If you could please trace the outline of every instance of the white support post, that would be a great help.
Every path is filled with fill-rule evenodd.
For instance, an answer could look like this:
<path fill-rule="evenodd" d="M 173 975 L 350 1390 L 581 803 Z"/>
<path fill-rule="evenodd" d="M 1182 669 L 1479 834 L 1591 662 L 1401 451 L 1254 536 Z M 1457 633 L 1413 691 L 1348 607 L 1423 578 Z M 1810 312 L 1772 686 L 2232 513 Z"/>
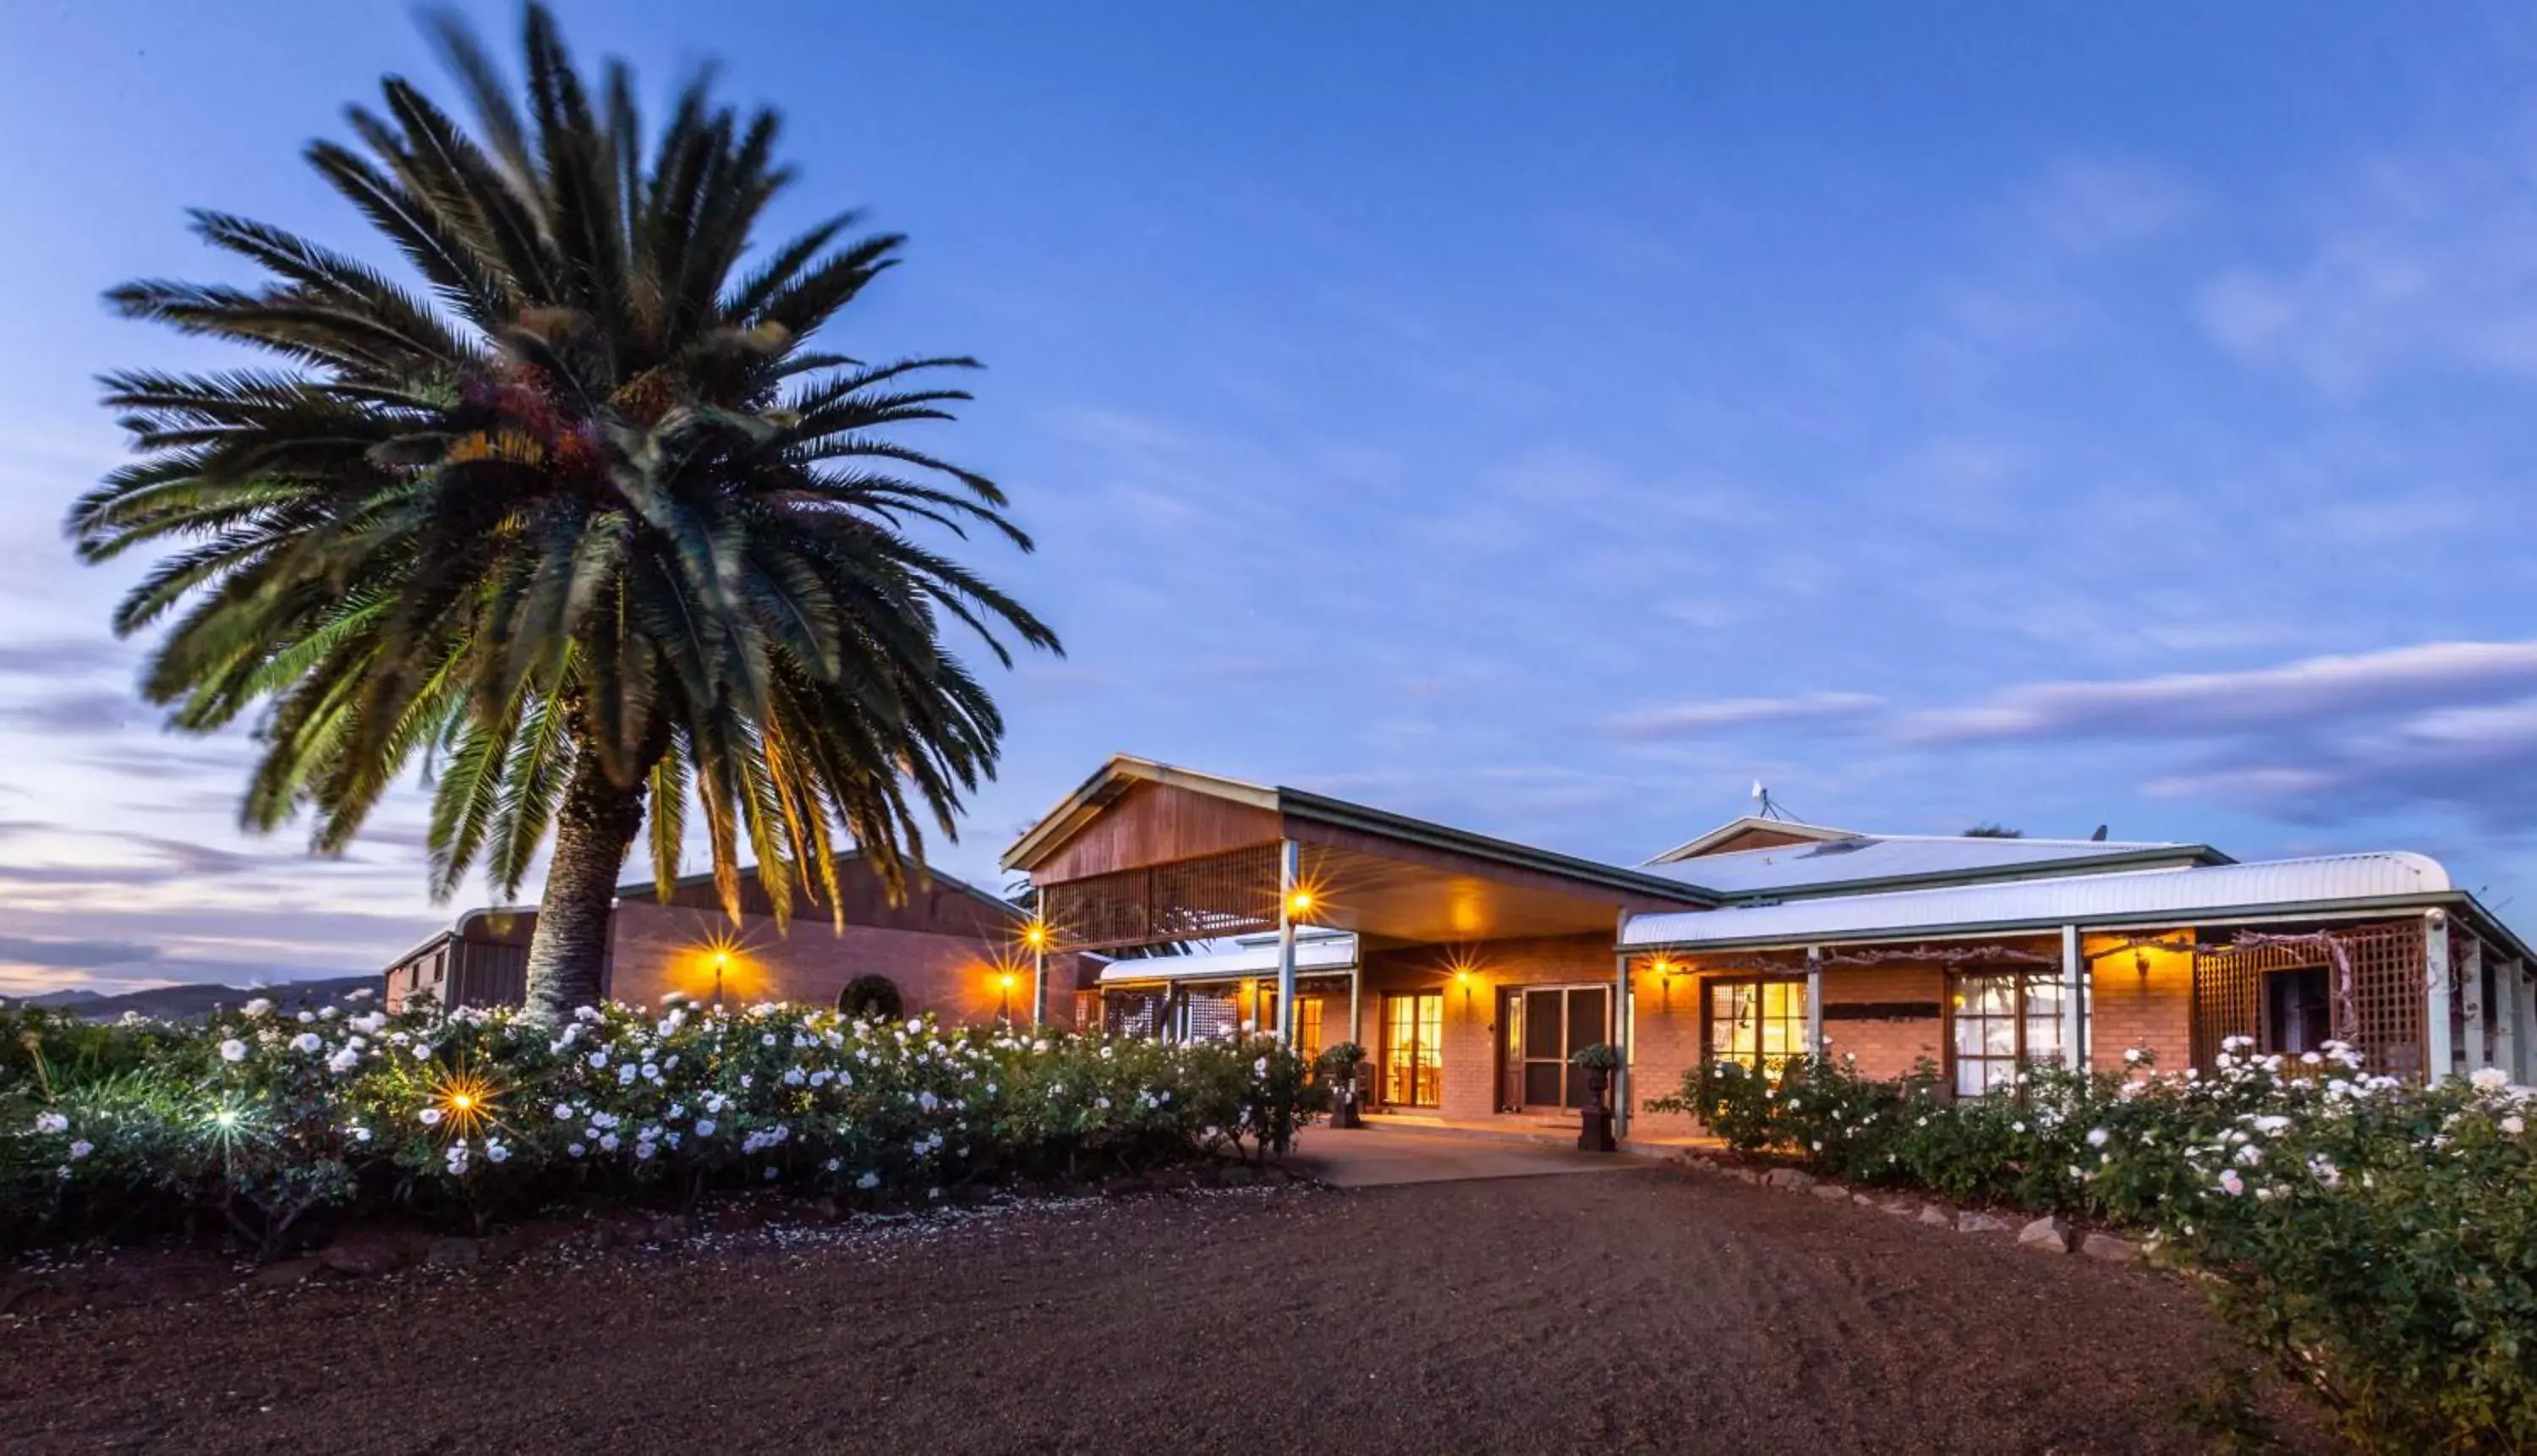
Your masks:
<path fill-rule="evenodd" d="M 1363 941 L 1359 936 L 1354 951 L 1349 982 L 1348 1027 L 1346 1035 L 1341 1040 L 1361 1045 L 1367 1045 L 1361 1018 L 1361 1009 L 1363 971 Z"/>
<path fill-rule="evenodd" d="M 1276 1036 L 1281 1044 L 1292 1048 L 1295 1040 L 1296 933 L 1293 899 L 1300 877 L 1300 848 L 1296 840 L 1281 841 L 1279 866 L 1277 992 Z"/>
<path fill-rule="evenodd" d="M 2495 1018 L 2495 1064 L 2508 1072 L 2514 1083 L 2525 1083 L 2528 1069 L 2522 1063 L 2523 1047 L 2522 991 L 2519 963 L 2494 956 L 2493 976 L 2495 1004 L 2490 1012 Z"/>
<path fill-rule="evenodd" d="M 1030 1024 L 1035 1031 L 1043 1027 L 1046 1010 L 1046 951 L 1044 943 L 1033 945 L 1032 994 Z"/>
<path fill-rule="evenodd" d="M 1624 940 L 1629 912 L 1625 909 L 1616 913 L 1615 935 L 1615 976 L 1612 1013 L 1614 1042 L 1619 1053 L 1619 1063 L 1612 1076 L 1613 1136 L 1620 1139 L 1627 1136 L 1631 1115 L 1631 1081 L 1634 1050 L 1634 998 L 1632 992 L 1630 956 L 1619 948 Z"/>
<path fill-rule="evenodd" d="M 2061 928 L 2062 989 L 2061 1016 L 2061 1037 L 2066 1065 L 2072 1070 L 2083 1073 L 2089 1069 L 2090 1059 L 2087 1044 L 2086 1004 L 2088 966 L 2082 952 L 2082 939 L 2077 925 L 2071 924 Z"/>
<path fill-rule="evenodd" d="M 1807 1053 L 1810 1058 L 1821 1058 L 1825 1052 L 1823 1017 L 1822 950 L 1820 946 L 1808 946 L 1806 952 L 1806 993 L 1805 1026 Z"/>
<path fill-rule="evenodd" d="M 2471 1071 L 2490 1064 L 2486 1052 L 2486 1031 L 2491 1013 L 2485 992 L 2483 944 L 2480 938 L 2471 935 L 2466 939 L 2464 959 L 2457 968 L 2458 991 L 2464 1011 L 2461 1053 L 2464 1069 Z"/>
<path fill-rule="evenodd" d="M 2425 989 L 2424 1075 L 2427 1086 L 2455 1075 L 2455 1054 L 2450 1020 L 2454 990 L 2446 914 L 2438 909 L 2427 912 L 2424 921 L 2425 951 Z"/>

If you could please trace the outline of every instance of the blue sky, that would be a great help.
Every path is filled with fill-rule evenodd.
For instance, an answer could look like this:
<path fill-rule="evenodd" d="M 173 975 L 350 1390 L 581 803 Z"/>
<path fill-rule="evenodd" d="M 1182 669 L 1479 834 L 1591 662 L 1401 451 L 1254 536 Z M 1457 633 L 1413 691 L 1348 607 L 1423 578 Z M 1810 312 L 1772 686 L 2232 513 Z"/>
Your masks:
<path fill-rule="evenodd" d="M 1012 729 L 1003 772 L 938 863 L 993 883 L 996 850 L 1113 750 L 1306 787 L 1601 858 L 1632 861 L 1741 810 L 1756 777 L 1800 814 L 1849 827 L 1941 833 L 1995 819 L 2035 833 L 2207 840 L 2244 856 L 2394 846 L 2430 851 L 2524 929 L 2537 897 L 2537 28 L 2505 9 L 2294 5 L 1805 7 L 781 5 L 563 4 L 580 54 L 624 53 L 656 93 L 710 55 L 731 96 L 782 106 L 802 180 L 779 222 L 860 204 L 913 241 L 837 342 L 852 352 L 971 351 L 989 362 L 976 408 L 939 442 L 1006 482 L 1040 552 L 972 554 L 1060 626 L 1071 652 L 1002 679 Z M 128 573 L 76 567 L 58 537 L 62 510 L 120 449 L 91 381 L 104 367 L 210 362 L 213 350 L 108 318 L 97 294 L 129 276 L 225 277 L 182 222 L 200 204 L 368 246 L 296 156 L 390 70 L 441 83 L 404 8 L 347 3 L 185 6 L 96 0 L 15 6 L 0 60 L 0 989 L 367 971 L 448 918 L 423 898 L 416 792 L 341 862 L 233 829 L 243 746 L 161 734 L 103 619 Z"/>

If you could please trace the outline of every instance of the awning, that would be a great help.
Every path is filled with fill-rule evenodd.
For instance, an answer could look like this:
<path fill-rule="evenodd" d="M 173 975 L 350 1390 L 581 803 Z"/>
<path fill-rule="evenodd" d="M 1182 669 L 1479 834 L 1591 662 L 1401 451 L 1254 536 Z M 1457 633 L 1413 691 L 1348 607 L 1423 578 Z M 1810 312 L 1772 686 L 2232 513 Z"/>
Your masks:
<path fill-rule="evenodd" d="M 1103 966 L 1099 979 L 1102 985 L 1164 981 L 1179 983 L 1275 977 L 1278 965 L 1278 945 L 1274 937 L 1246 937 L 1229 948 L 1180 956 L 1162 956 L 1117 960 Z M 1351 934 L 1299 936 L 1296 947 L 1297 976 L 1345 975 L 1358 966 L 1357 938 Z"/>

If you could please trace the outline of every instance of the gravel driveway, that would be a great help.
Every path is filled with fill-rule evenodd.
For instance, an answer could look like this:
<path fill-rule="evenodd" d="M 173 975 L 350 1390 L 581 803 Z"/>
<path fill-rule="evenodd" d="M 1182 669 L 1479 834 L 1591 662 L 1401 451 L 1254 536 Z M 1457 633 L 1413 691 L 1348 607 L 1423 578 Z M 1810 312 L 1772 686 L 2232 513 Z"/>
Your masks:
<path fill-rule="evenodd" d="M 2234 1357 L 2196 1293 L 2171 1277 L 2020 1251 L 2009 1243 L 1665 1168 L 1615 1172 L 1335 1190 L 1300 1186 L 1036 1205 L 897 1227 L 843 1226 L 707 1236 L 676 1249 L 540 1255 L 478 1275 L 430 1271 L 160 1305 L 0 1321 L 0 1409 L 9 1450 L 660 1451 L 740 1450 L 1273 1452 L 2153 1452 L 2202 1449 L 2174 1413 Z"/>

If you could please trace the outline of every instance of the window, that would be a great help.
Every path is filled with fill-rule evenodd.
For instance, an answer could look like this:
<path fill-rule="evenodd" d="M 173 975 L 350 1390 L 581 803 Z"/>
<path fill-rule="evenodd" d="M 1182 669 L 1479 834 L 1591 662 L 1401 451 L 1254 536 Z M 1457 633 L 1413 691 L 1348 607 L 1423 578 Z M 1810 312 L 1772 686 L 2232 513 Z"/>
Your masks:
<path fill-rule="evenodd" d="M 1308 1061 L 1317 1059 L 1324 1046 L 1323 1034 L 1324 999 L 1319 996 L 1308 997 L 1298 996 L 1296 1003 L 1297 1019 L 1293 1044 L 1296 1050 Z"/>
<path fill-rule="evenodd" d="M 2290 1055 L 2322 1050 L 2324 1042 L 2331 1036 L 2331 1012 L 2329 973 L 2323 966 L 2270 972 L 2264 976 L 2264 1051 Z"/>
<path fill-rule="evenodd" d="M 1960 974 L 1954 978 L 1951 1005 L 1954 1091 L 1961 1097 L 1980 1096 L 1999 1088 L 2014 1088 L 2021 1067 L 2062 1061 L 2062 1009 L 2065 991 L 2057 972 Z"/>
<path fill-rule="evenodd" d="M 1713 1061 L 1733 1061 L 1758 1072 L 1775 1073 L 1789 1057 L 1805 1051 L 1807 1012 L 1805 982 L 1799 979 L 1726 981 L 1713 979 L 1705 982 L 1704 993 L 1708 1001 L 1706 1056 Z"/>

